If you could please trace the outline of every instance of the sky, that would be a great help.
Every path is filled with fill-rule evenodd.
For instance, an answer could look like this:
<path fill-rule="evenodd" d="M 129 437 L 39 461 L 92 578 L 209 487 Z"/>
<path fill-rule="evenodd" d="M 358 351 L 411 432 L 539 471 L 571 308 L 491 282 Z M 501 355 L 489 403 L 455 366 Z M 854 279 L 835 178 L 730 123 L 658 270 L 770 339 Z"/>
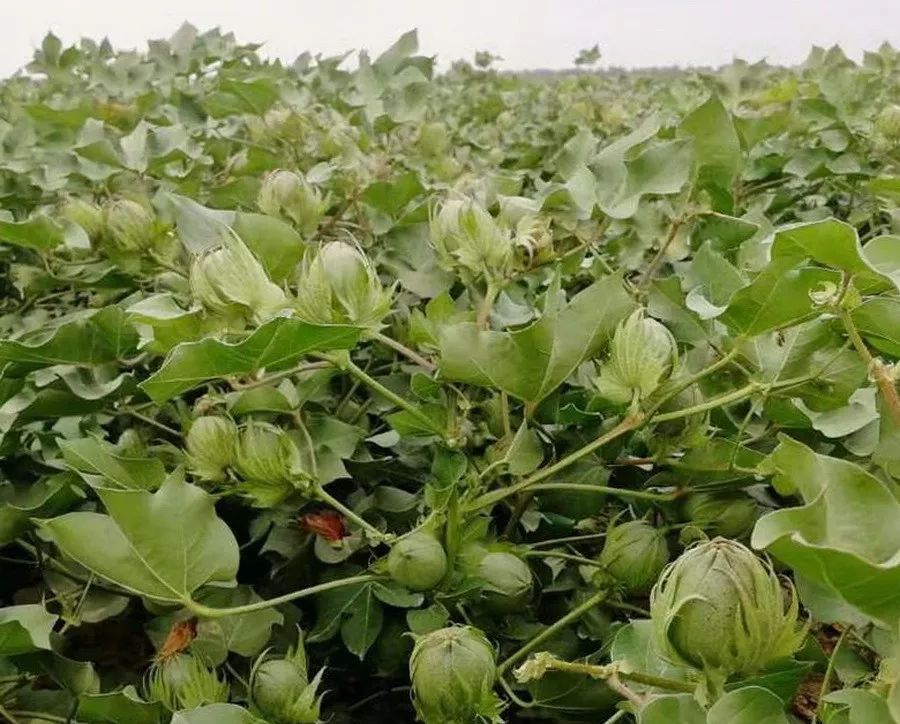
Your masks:
<path fill-rule="evenodd" d="M 887 41 L 900 48 L 900 0 L 134 0 L 0 0 L 0 76 L 8 75 L 26 63 L 48 29 L 70 44 L 83 36 L 97 38 L 107 36 L 119 48 L 144 48 L 148 38 L 168 38 L 185 19 L 203 30 L 216 26 L 235 33 L 242 42 L 263 42 L 263 53 L 292 60 L 305 49 L 330 55 L 362 47 L 378 53 L 405 31 L 418 27 L 422 54 L 437 55 L 442 65 L 459 58 L 472 59 L 475 50 L 486 49 L 504 58 L 499 68 L 569 68 L 578 50 L 599 44 L 604 57 L 600 64 L 633 67 L 660 65 L 721 65 L 736 57 L 789 64 L 802 61 L 812 45 L 839 44 L 854 57 Z"/>

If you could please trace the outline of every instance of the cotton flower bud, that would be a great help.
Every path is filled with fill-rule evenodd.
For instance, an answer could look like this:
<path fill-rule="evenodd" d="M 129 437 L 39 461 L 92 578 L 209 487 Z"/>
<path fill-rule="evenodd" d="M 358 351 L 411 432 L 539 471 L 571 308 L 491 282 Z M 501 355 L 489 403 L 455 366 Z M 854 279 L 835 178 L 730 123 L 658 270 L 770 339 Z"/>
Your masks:
<path fill-rule="evenodd" d="M 479 562 L 476 571 L 476 576 L 484 581 L 482 604 L 487 611 L 499 614 L 520 612 L 526 607 L 532 596 L 534 583 L 531 569 L 523 559 L 510 552 L 502 551 L 494 551 L 486 554 Z"/>
<path fill-rule="evenodd" d="M 900 105 L 893 104 L 885 107 L 879 114 L 876 120 L 876 127 L 878 131 L 888 139 L 896 140 L 900 140 Z"/>
<path fill-rule="evenodd" d="M 345 324 L 376 327 L 391 310 L 391 292 L 383 287 L 371 262 L 361 251 L 352 245 L 342 242 L 331 242 L 322 247 L 315 257 L 304 261 L 298 279 L 295 307 L 298 317 L 308 322 L 320 324 Z"/>
<path fill-rule="evenodd" d="M 229 687 L 226 679 L 219 677 L 215 669 L 208 666 L 201 659 L 189 654 L 179 654 L 156 663 L 151 668 L 145 687 L 149 700 L 161 702 L 169 711 L 191 709 L 210 704 L 227 702 L 229 697 Z"/>
<path fill-rule="evenodd" d="M 191 472 L 199 479 L 218 482 L 224 480 L 226 469 L 234 464 L 238 433 L 235 423 L 229 417 L 211 416 L 200 417 L 193 421 L 186 437 L 186 445 Z"/>
<path fill-rule="evenodd" d="M 105 237 L 109 242 L 114 250 L 121 252 L 139 252 L 149 248 L 153 245 L 156 233 L 154 216 L 146 207 L 130 199 L 123 198 L 114 201 L 105 207 Z"/>
<path fill-rule="evenodd" d="M 279 427 L 266 423 L 250 421 L 239 431 L 234 466 L 240 476 L 246 480 L 274 486 L 278 485 L 289 486 L 298 478 L 304 475 L 300 453 L 288 434 Z"/>
<path fill-rule="evenodd" d="M 394 580 L 412 591 L 425 591 L 433 589 L 445 576 L 447 569 L 447 559 L 443 546 L 431 533 L 420 531 L 400 539 L 392 547 L 387 560 L 388 571 Z"/>
<path fill-rule="evenodd" d="M 104 228 L 104 216 L 103 211 L 98 205 L 86 200 L 74 197 L 70 197 L 63 202 L 58 210 L 63 218 L 80 226 L 91 240 L 97 239 L 100 235 Z"/>
<path fill-rule="evenodd" d="M 415 708 L 419 718 L 425 724 L 470 724 L 474 722 L 500 724 L 501 702 L 493 690 L 495 679 L 495 653 L 490 643 L 480 630 L 467 626 L 455 626 L 438 630 L 418 638 L 410 658 L 409 668 Z"/>
<path fill-rule="evenodd" d="M 432 219 L 430 229 L 431 239 L 439 260 L 445 268 L 454 269 L 461 267 L 475 274 L 490 278 L 500 277 L 508 272 L 513 259 L 513 244 L 510 234 L 481 206 L 474 201 L 452 199 L 443 203 Z"/>
<path fill-rule="evenodd" d="M 660 648 L 671 660 L 702 670 L 711 678 L 722 682 L 732 674 L 753 674 L 776 660 L 790 656 L 801 646 L 806 629 L 798 624 L 798 602 L 793 592 L 786 604 L 778 576 L 752 552 L 738 542 L 717 537 L 688 549 L 665 570 L 651 593 L 651 618 Z"/>
<path fill-rule="evenodd" d="M 319 191 L 298 174 L 285 170 L 274 170 L 264 178 L 257 199 L 257 204 L 263 213 L 273 216 L 283 216 L 289 219 L 306 235 L 312 234 L 316 229 L 325 211 L 326 206 Z"/>
<path fill-rule="evenodd" d="M 627 592 L 634 595 L 646 594 L 650 590 L 669 560 L 669 549 L 662 531 L 643 520 L 635 520 L 612 526 L 608 531 L 604 546 L 599 558 L 599 562 L 608 574 L 624 586 Z"/>
<path fill-rule="evenodd" d="M 230 318 L 244 318 L 259 323 L 275 316 L 288 305 L 284 292 L 270 280 L 264 268 L 245 244 L 235 235 L 225 239 L 224 244 L 209 250 L 194 260 L 190 272 L 190 286 L 193 295 L 210 313 Z"/>
<path fill-rule="evenodd" d="M 735 538 L 745 535 L 753 526 L 759 516 L 759 506 L 752 498 L 743 493 L 738 492 L 729 494 L 695 493 L 687 498 L 684 508 L 687 518 L 695 525 L 713 534 L 730 538 Z"/>
<path fill-rule="evenodd" d="M 677 361 L 677 346 L 673 337 L 666 327 L 654 319 L 644 317 L 643 310 L 637 310 L 618 326 L 611 341 L 609 358 L 601 364 L 597 384 L 601 395 L 615 404 L 625 404 L 648 397 L 671 373 Z"/>
<path fill-rule="evenodd" d="M 301 639 L 297 646 L 288 651 L 284 658 L 270 658 L 259 661 L 254 668 L 251 678 L 251 698 L 253 706 L 265 719 L 273 724 L 314 724 L 319 721 L 321 697 L 318 690 L 324 670 L 319 671 L 312 681 L 308 680 L 306 656 Z"/>

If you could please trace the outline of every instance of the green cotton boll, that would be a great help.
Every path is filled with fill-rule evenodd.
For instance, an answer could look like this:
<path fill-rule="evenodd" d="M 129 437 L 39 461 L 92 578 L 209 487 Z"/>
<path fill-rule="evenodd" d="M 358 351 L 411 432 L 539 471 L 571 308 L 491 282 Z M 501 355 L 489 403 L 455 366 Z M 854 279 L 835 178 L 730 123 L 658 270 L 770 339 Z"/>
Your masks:
<path fill-rule="evenodd" d="M 63 218 L 80 226 L 92 241 L 100 236 L 105 226 L 103 210 L 96 203 L 75 197 L 69 197 L 59 206 L 59 213 Z"/>
<path fill-rule="evenodd" d="M 251 676 L 251 700 L 254 707 L 265 719 L 273 724 L 314 724 L 319 721 L 321 700 L 318 690 L 324 671 L 319 671 L 312 681 L 308 680 L 307 662 L 302 637 L 296 647 L 292 647 L 284 657 L 263 659 L 257 662 Z"/>
<path fill-rule="evenodd" d="M 158 701 L 170 711 L 191 709 L 210 704 L 227 702 L 229 698 L 229 687 L 227 679 L 219 677 L 215 669 L 206 665 L 200 658 L 187 654 L 178 654 L 170 658 L 154 664 L 150 671 L 145 684 L 147 698 L 152 701 Z"/>
<path fill-rule="evenodd" d="M 494 551 L 486 554 L 479 562 L 476 571 L 476 576 L 484 581 L 482 601 L 485 610 L 492 613 L 501 614 L 522 612 L 528 604 L 532 596 L 534 584 L 531 569 L 524 560 L 512 553 L 503 551 Z"/>
<path fill-rule="evenodd" d="M 781 584 L 775 573 L 750 550 L 738 542 L 721 537 L 692 546 L 665 570 L 651 593 L 651 618 L 659 645 L 670 659 L 704 671 L 710 680 L 722 682 L 733 674 L 749 675 L 763 669 L 775 661 L 789 656 L 801 647 L 806 628 L 798 623 L 798 600 L 792 589 L 789 601 L 785 602 Z"/>
<path fill-rule="evenodd" d="M 753 499 L 743 493 L 715 494 L 702 492 L 690 494 L 684 505 L 684 512 L 688 520 L 695 525 L 713 534 L 730 538 L 736 538 L 746 535 L 752 528 L 759 516 L 760 508 Z"/>
<path fill-rule="evenodd" d="M 122 252 L 139 252 L 150 248 L 155 241 L 156 229 L 154 217 L 150 210 L 141 204 L 130 199 L 118 199 L 107 205 L 104 210 L 104 216 L 105 238 L 115 250 Z"/>
<path fill-rule="evenodd" d="M 425 122 L 420 127 L 417 141 L 417 145 L 423 154 L 430 156 L 439 156 L 443 154 L 448 150 L 450 143 L 449 134 L 446 124 L 439 122 Z"/>
<path fill-rule="evenodd" d="M 439 260 L 444 267 L 453 270 L 460 267 L 487 278 L 503 278 L 511 269 L 514 247 L 509 231 L 501 226 L 484 207 L 472 200 L 451 199 L 444 202 L 432 217 L 430 227 L 431 240 Z"/>
<path fill-rule="evenodd" d="M 301 268 L 298 280 L 295 307 L 297 316 L 305 321 L 320 324 L 348 324 L 376 328 L 391 311 L 392 292 L 384 289 L 370 260 L 355 246 L 342 242 L 332 242 L 323 246 L 314 257 L 305 261 Z"/>
<path fill-rule="evenodd" d="M 427 591 L 432 589 L 445 577 L 447 570 L 447 559 L 443 546 L 432 534 L 420 531 L 400 539 L 392 547 L 387 559 L 387 567 L 392 578 L 398 583 L 413 591 Z"/>
<path fill-rule="evenodd" d="M 287 307 L 287 300 L 283 291 L 270 280 L 264 268 L 245 244 L 236 236 L 229 236 L 223 245 L 210 250 L 195 259 L 190 269 L 190 287 L 193 295 L 208 312 L 225 317 L 247 317 L 258 324 L 280 314 Z"/>
<path fill-rule="evenodd" d="M 627 404 L 636 399 L 646 399 L 671 374 L 677 362 L 677 346 L 673 337 L 666 327 L 654 319 L 645 317 L 643 310 L 637 310 L 617 327 L 610 345 L 610 352 L 607 360 L 601 364 L 596 384 L 601 395 L 615 404 Z"/>
<path fill-rule="evenodd" d="M 259 483 L 281 491 L 285 496 L 300 478 L 306 477 L 299 450 L 285 431 L 271 424 L 254 421 L 250 421 L 240 431 L 238 436 L 234 466 L 240 476 L 251 483 Z"/>
<path fill-rule="evenodd" d="M 663 532 L 643 520 L 635 520 L 613 526 L 607 532 L 605 543 L 598 560 L 607 573 L 623 585 L 628 593 L 634 595 L 640 595 L 648 593 L 670 559 L 669 549 Z"/>
<path fill-rule="evenodd" d="M 203 416 L 193 421 L 186 437 L 186 445 L 190 469 L 195 476 L 203 480 L 219 482 L 225 478 L 226 469 L 234 464 L 236 452 L 238 433 L 237 426 L 230 418 L 221 416 Z"/>
<path fill-rule="evenodd" d="M 481 631 L 471 626 L 453 626 L 438 630 L 417 638 L 409 663 L 414 705 L 420 720 L 426 724 L 471 724 L 478 722 L 501 724 L 502 703 L 494 691 L 496 659 L 494 649 Z"/>
<path fill-rule="evenodd" d="M 893 104 L 885 107 L 879 114 L 876 120 L 876 127 L 879 132 L 887 138 L 893 140 L 900 140 L 900 105 Z"/>
<path fill-rule="evenodd" d="M 284 216 L 291 220 L 305 236 L 314 233 L 325 212 L 326 206 L 319 191 L 298 174 L 287 170 L 274 170 L 263 179 L 257 199 L 257 205 L 263 213 L 273 216 Z"/>

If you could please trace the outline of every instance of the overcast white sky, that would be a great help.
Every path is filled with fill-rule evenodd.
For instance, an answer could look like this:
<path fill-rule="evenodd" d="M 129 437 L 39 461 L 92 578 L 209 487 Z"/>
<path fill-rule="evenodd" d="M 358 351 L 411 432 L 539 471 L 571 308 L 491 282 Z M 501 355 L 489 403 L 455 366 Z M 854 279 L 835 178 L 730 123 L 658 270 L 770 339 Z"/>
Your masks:
<path fill-rule="evenodd" d="M 49 28 L 69 43 L 82 36 L 110 38 L 117 47 L 145 47 L 146 39 L 168 37 L 186 19 L 203 30 L 217 25 L 236 33 L 241 41 L 265 42 L 264 52 L 291 60 L 304 50 L 333 54 L 354 48 L 381 51 L 403 32 L 417 26 L 423 53 L 438 55 L 441 61 L 472 57 L 476 49 L 488 49 L 505 58 L 504 68 L 569 67 L 577 50 L 599 43 L 606 63 L 629 66 L 676 64 L 718 65 L 738 56 L 753 61 L 766 57 L 773 62 L 800 62 L 813 44 L 840 44 L 854 56 L 887 40 L 900 47 L 900 0 L 131 0 L 0 0 L 0 75 L 8 75 L 24 64 Z"/>

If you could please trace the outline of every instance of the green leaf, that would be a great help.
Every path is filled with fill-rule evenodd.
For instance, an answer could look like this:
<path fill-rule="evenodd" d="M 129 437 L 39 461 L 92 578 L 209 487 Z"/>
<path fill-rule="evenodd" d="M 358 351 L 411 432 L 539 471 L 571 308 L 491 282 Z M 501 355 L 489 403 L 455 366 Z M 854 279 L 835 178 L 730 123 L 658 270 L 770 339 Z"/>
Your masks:
<path fill-rule="evenodd" d="M 543 462 L 544 454 L 538 435 L 534 430 L 530 430 L 524 421 L 516 432 L 504 457 L 509 474 L 518 476 L 526 475 L 536 469 Z"/>
<path fill-rule="evenodd" d="M 46 478 L 32 485 L 15 487 L 11 485 L 0 486 L 0 546 L 12 542 L 27 530 L 33 517 L 50 516 L 63 512 L 80 498 L 79 491 L 72 485 L 73 479 L 64 473 Z"/>
<path fill-rule="evenodd" d="M 622 666 L 623 670 L 636 671 L 673 680 L 688 681 L 688 673 L 686 669 L 673 665 L 666 661 L 657 646 L 652 623 L 647 620 L 635 620 L 627 624 L 617 631 L 610 650 L 610 659 Z M 652 691 L 659 694 L 659 690 L 629 682 L 629 686 L 638 691 Z"/>
<path fill-rule="evenodd" d="M 772 259 L 791 259 L 794 264 L 800 264 L 807 260 L 812 260 L 824 265 L 853 274 L 879 274 L 896 288 L 900 290 L 900 238 L 884 236 L 874 248 L 869 245 L 864 250 L 860 243 L 855 227 L 836 219 L 827 219 L 822 221 L 797 224 L 779 229 L 774 236 L 771 252 Z M 867 250 L 874 249 L 880 263 L 877 267 L 867 256 Z M 891 249 L 897 257 L 897 269 L 891 262 Z M 882 275 L 881 268 L 888 272 Z"/>
<path fill-rule="evenodd" d="M 706 714 L 691 694 L 682 694 L 680 695 L 668 695 L 654 698 L 641 708 L 638 720 L 640 724 L 706 724 Z"/>
<path fill-rule="evenodd" d="M 605 344 L 619 323 L 635 307 L 619 278 L 611 276 L 602 279 L 578 294 L 564 306 L 556 303 L 554 288 L 548 291 L 547 309 L 539 320 L 526 328 L 512 332 L 483 331 L 470 322 L 446 326 L 440 336 L 441 372 L 446 378 L 477 385 L 496 387 L 521 400 L 536 402 L 547 396 L 572 374 L 580 363 L 596 354 Z"/>
<path fill-rule="evenodd" d="M 790 720 L 784 710 L 784 704 L 780 699 L 768 690 L 760 687 L 749 686 L 728 693 L 716 702 L 707 713 L 706 724 L 791 724 Z"/>
<path fill-rule="evenodd" d="M 283 221 L 263 214 L 240 212 L 234 215 L 233 229 L 259 260 L 272 280 L 279 283 L 291 277 L 297 265 L 305 253 L 307 247 L 302 238 L 290 225 Z"/>
<path fill-rule="evenodd" d="M 716 95 L 712 97 L 682 120 L 679 133 L 692 139 L 695 162 L 699 171 L 698 182 L 701 188 L 717 188 L 729 193 L 733 181 L 740 169 L 742 160 L 740 142 L 730 114 Z"/>
<path fill-rule="evenodd" d="M 852 310 L 851 316 L 857 329 L 867 342 L 881 352 L 895 358 L 900 358 L 900 299 L 889 297 L 877 297 L 865 301 L 860 305 Z"/>
<path fill-rule="evenodd" d="M 163 706 L 157 702 L 149 703 L 142 700 L 133 686 L 127 686 L 123 689 L 115 692 L 92 694 L 83 694 L 78 698 L 77 720 L 99 724 L 120 724 L 125 721 L 131 724 L 163 724 L 165 713 Z"/>
<path fill-rule="evenodd" d="M 24 221 L 16 222 L 0 219 L 0 241 L 17 246 L 28 248 L 39 251 L 47 251 L 57 246 L 63 242 L 65 234 L 63 226 L 46 216 L 38 215 Z"/>
<path fill-rule="evenodd" d="M 809 266 L 797 265 L 796 259 L 789 257 L 776 258 L 747 286 L 737 291 L 719 319 L 736 333 L 751 336 L 797 323 L 817 314 L 809 293 L 824 283 L 840 284 L 839 272 Z"/>
<path fill-rule="evenodd" d="M 244 657 L 256 656 L 264 649 L 271 635 L 273 627 L 282 624 L 285 618 L 274 607 L 253 612 L 213 619 L 204 619 L 199 622 L 196 637 L 191 645 L 191 650 L 203 656 L 212 664 L 219 665 L 225 661 L 230 651 Z M 263 600 L 248 586 L 239 586 L 233 589 L 211 589 L 200 599 L 200 603 L 217 608 L 226 608 L 253 603 Z"/>
<path fill-rule="evenodd" d="M 891 713 L 885 700 L 872 691 L 863 689 L 842 689 L 828 694 L 824 700 L 829 705 L 828 710 L 833 712 L 824 720 L 825 724 L 896 724 L 897 720 Z"/>
<path fill-rule="evenodd" d="M 815 453 L 808 447 L 787 437 L 782 437 L 779 445 L 769 460 L 778 489 L 797 489 L 804 502 L 803 506 L 778 510 L 761 517 L 754 530 L 751 542 L 755 548 L 764 549 L 814 583 L 832 593 L 867 616 L 889 627 L 894 625 L 900 614 L 900 503 L 885 484 L 852 462 Z M 864 528 L 866 535 L 858 534 Z"/>
<path fill-rule="evenodd" d="M 248 375 L 262 370 L 275 371 L 289 368 L 309 353 L 328 350 L 353 348 L 362 332 L 359 328 L 336 325 L 315 325 L 288 318 L 277 318 L 267 322 L 241 341 L 227 342 L 212 338 L 180 344 L 171 351 L 158 371 L 140 385 L 155 402 L 163 402 L 208 380 L 238 375 Z"/>
<path fill-rule="evenodd" d="M 376 595 L 370 582 L 326 591 L 317 597 L 317 622 L 307 638 L 310 643 L 328 640 L 340 631 L 341 637 L 348 649 L 362 660 L 377 638 L 381 630 L 384 618 L 383 608 Z M 357 575 L 359 569 L 348 569 L 334 572 L 336 576 Z"/>
<path fill-rule="evenodd" d="M 138 340 L 137 333 L 127 321 L 125 313 L 119 307 L 111 306 L 96 311 L 92 310 L 73 314 L 49 326 L 14 339 L 0 340 L 0 363 L 11 363 L 10 374 L 20 375 L 32 370 L 53 365 L 96 365 L 115 361 L 130 354 L 135 350 Z"/>
<path fill-rule="evenodd" d="M 629 218 L 636 213 L 643 196 L 650 194 L 668 195 L 679 192 L 687 182 L 691 174 L 692 144 L 689 140 L 674 140 L 659 143 L 648 148 L 626 163 L 619 159 L 611 160 L 615 166 L 624 165 L 625 173 L 605 174 L 608 148 L 601 152 L 597 181 L 598 203 L 603 212 L 614 218 Z"/>
<path fill-rule="evenodd" d="M 158 458 L 124 458 L 114 453 L 111 445 L 93 438 L 81 438 L 72 440 L 64 440 L 59 443 L 65 461 L 72 470 L 82 475 L 90 485 L 104 487 L 113 487 L 126 490 L 156 490 L 163 482 L 166 476 L 165 467 Z"/>
<path fill-rule="evenodd" d="M 171 724 L 266 724 L 261 720 L 255 717 L 246 709 L 236 705 L 220 703 L 200 707 L 192 710 L 175 712 L 171 720 Z"/>
<path fill-rule="evenodd" d="M 175 474 L 166 479 L 157 492 L 97 488 L 97 493 L 110 515 L 87 512 L 76 512 L 40 522 L 40 526 L 64 554 L 102 578 L 138 595 L 162 602 L 185 604 L 199 587 L 209 584 L 233 585 L 239 558 L 237 543 L 228 526 L 215 515 L 214 499 L 201 489 L 185 482 L 182 476 Z"/>
<path fill-rule="evenodd" d="M 50 634 L 57 620 L 56 616 L 47 612 L 41 604 L 11 606 L 0 609 L 0 656 L 12 656 L 29 653 L 40 650 L 51 650 Z"/>

